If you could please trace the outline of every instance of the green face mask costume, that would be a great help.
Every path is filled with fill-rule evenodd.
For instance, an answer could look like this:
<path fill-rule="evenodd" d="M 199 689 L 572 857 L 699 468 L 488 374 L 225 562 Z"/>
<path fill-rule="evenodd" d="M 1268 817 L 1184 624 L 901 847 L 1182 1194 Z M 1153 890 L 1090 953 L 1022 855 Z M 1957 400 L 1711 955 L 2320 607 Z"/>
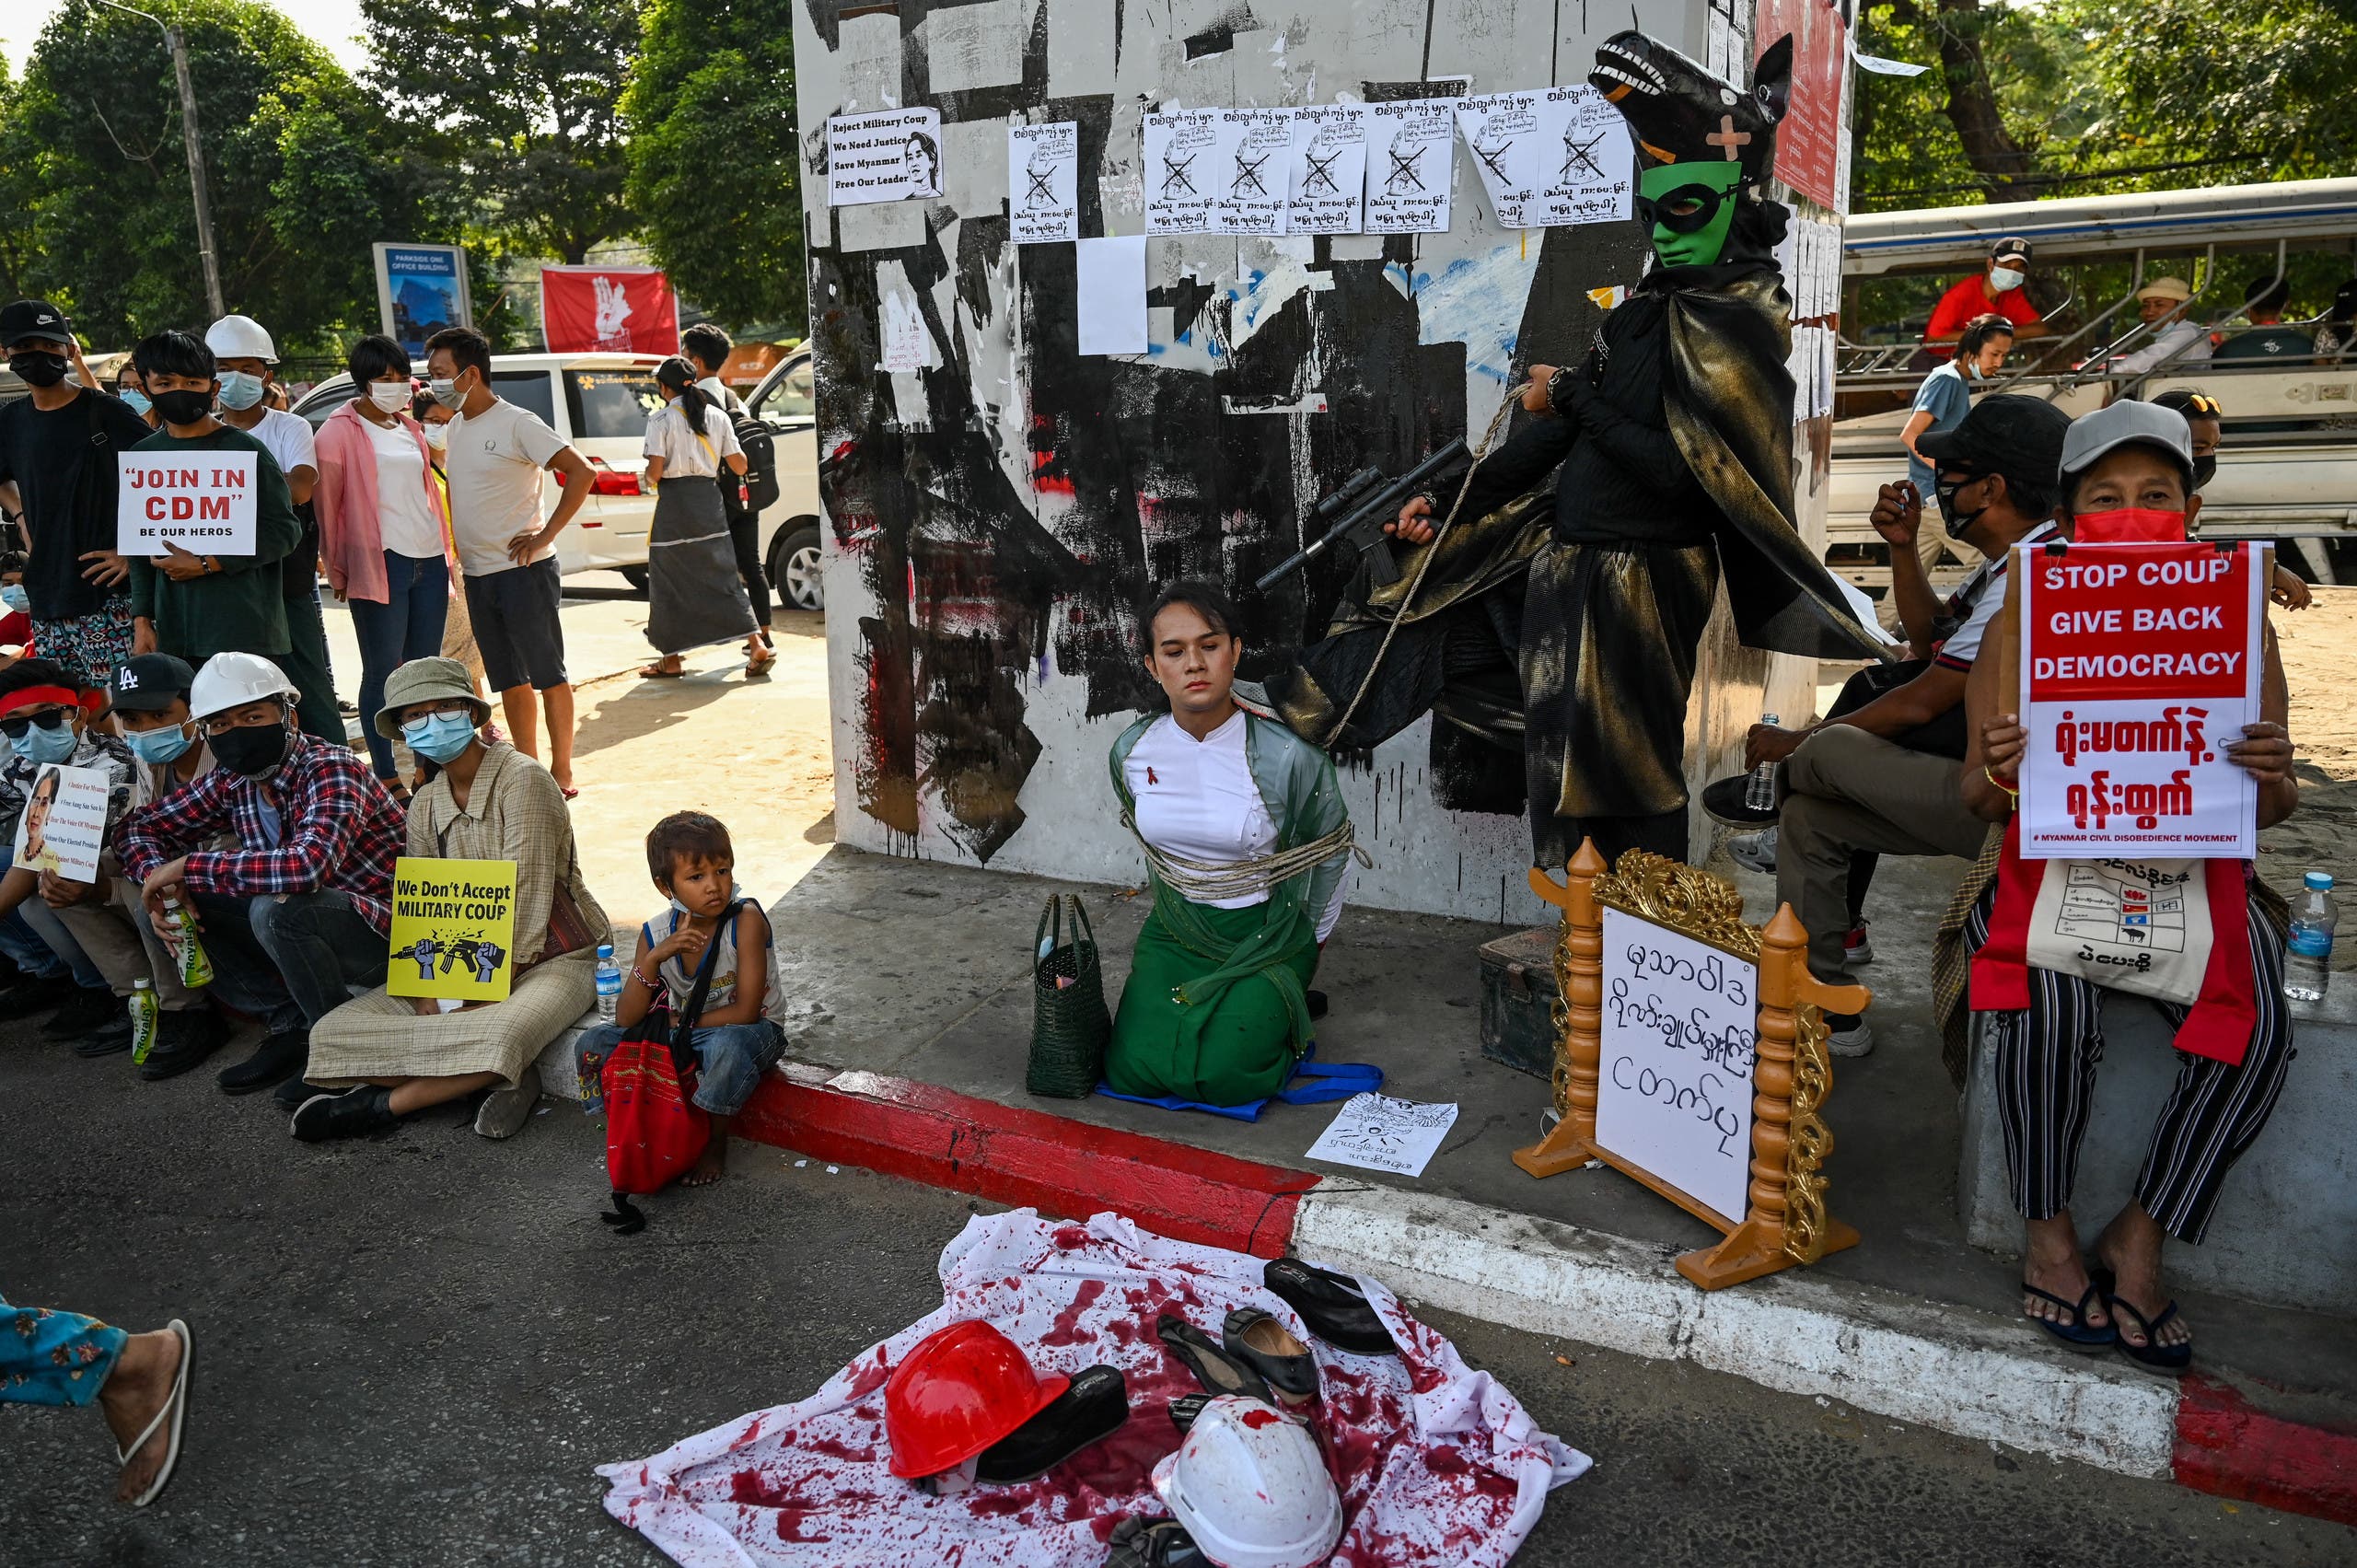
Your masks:
<path fill-rule="evenodd" d="M 1639 177 L 1637 208 L 1640 220 L 1647 225 L 1655 252 L 1664 267 L 1713 265 L 1720 260 L 1737 209 L 1736 192 L 1744 178 L 1740 162 L 1723 160 L 1713 163 L 1677 163 L 1646 168 Z"/>

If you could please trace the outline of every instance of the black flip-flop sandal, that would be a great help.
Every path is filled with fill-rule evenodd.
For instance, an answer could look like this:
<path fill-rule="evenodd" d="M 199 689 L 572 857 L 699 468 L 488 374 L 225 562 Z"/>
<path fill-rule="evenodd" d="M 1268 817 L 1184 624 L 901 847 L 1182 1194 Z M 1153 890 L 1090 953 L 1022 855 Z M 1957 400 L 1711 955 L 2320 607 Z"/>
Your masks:
<path fill-rule="evenodd" d="M 2119 1311 L 2125 1310 L 2143 1333 L 2145 1343 L 2141 1346 L 2131 1345 L 2124 1335 L 2117 1335 L 2114 1346 L 2139 1369 L 2154 1376 L 2174 1379 L 2183 1376 L 2189 1369 L 2192 1352 L 2191 1342 L 2165 1346 L 2157 1344 L 2157 1330 L 2177 1314 L 2178 1305 L 2173 1298 L 2157 1315 L 2148 1320 L 2136 1306 L 2119 1297 L 2116 1293 L 2116 1273 L 2107 1265 L 2091 1261 L 2088 1270 L 2094 1287 L 2101 1292 L 2107 1308 L 2113 1314 L 2116 1335 Z"/>
<path fill-rule="evenodd" d="M 1213 1395 L 1236 1395 L 1275 1405 L 1266 1382 L 1251 1365 L 1230 1353 L 1202 1330 L 1167 1312 L 1157 1318 L 1156 1334 L 1167 1349 L 1189 1368 L 1206 1391 Z"/>
<path fill-rule="evenodd" d="M 2024 1291 L 2072 1314 L 2067 1324 L 2038 1317 L 2030 1319 L 2065 1347 L 2081 1353 L 2096 1353 L 2112 1346 L 2116 1340 L 2116 1330 L 2110 1325 L 2097 1327 L 2086 1323 L 2089 1303 L 2104 1296 L 2099 1288 L 2092 1282 L 2076 1304 L 2024 1282 Z"/>
<path fill-rule="evenodd" d="M 1272 1316 L 1258 1308 L 1247 1307 L 1233 1309 L 1224 1321 L 1222 1343 L 1226 1351 L 1260 1374 L 1283 1403 L 1298 1406 L 1318 1398 L 1319 1390 L 1316 1364 L 1307 1348 Z"/>

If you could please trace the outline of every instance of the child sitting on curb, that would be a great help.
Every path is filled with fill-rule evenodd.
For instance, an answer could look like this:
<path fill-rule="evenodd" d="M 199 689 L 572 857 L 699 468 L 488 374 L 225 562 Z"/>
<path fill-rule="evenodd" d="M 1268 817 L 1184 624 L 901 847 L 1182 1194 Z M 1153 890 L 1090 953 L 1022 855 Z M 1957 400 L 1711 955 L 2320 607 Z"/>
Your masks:
<path fill-rule="evenodd" d="M 666 994 L 676 1027 L 711 942 L 721 942 L 705 1003 L 690 1033 L 700 1068 L 693 1103 L 712 1116 L 711 1138 L 700 1161 L 680 1179 L 685 1186 L 703 1186 L 719 1179 L 725 1168 L 730 1122 L 784 1050 L 784 1031 L 770 1015 L 780 1003 L 780 991 L 769 923 L 758 903 L 749 900 L 725 927 L 719 919 L 736 899 L 731 840 L 724 823 L 702 812 L 679 812 L 657 822 L 646 840 L 650 875 L 671 906 L 643 924 L 617 1011 L 617 1023 L 585 1030 L 575 1051 L 587 1109 L 598 1109 L 602 1069 L 625 1032 L 644 1020 L 659 990 Z"/>

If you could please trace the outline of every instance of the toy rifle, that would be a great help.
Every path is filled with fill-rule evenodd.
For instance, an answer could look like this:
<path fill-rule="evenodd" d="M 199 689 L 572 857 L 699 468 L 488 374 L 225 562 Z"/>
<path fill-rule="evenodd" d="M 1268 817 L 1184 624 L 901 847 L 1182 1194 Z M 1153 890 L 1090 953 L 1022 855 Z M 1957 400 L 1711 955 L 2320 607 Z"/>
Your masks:
<path fill-rule="evenodd" d="M 1305 534 L 1339 517 L 1340 520 L 1256 581 L 1256 587 L 1263 592 L 1339 543 L 1355 544 L 1366 567 L 1370 587 L 1387 587 L 1399 579 L 1399 568 L 1383 525 L 1393 520 L 1409 499 L 1460 473 L 1472 460 L 1463 438 L 1450 443 L 1397 479 L 1387 482 L 1376 469 L 1364 469 L 1321 502 L 1303 521 Z"/>

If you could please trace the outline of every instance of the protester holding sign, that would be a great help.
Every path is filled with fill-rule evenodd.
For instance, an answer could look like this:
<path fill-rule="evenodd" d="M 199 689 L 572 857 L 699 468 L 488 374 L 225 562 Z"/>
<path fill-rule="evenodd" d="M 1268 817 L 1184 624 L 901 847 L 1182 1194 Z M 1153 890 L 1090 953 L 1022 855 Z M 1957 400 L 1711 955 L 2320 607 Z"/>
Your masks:
<path fill-rule="evenodd" d="M 2252 552 L 2181 543 L 2200 507 L 2186 421 L 2151 404 L 2126 400 L 2073 423 L 2062 456 L 2062 523 L 2073 547 L 2032 554 L 1998 627 L 2003 658 L 1979 660 L 1968 685 L 1967 805 L 1986 820 L 2006 824 L 2001 845 L 1960 891 L 1973 1010 L 1993 1015 L 1996 1088 L 2014 1202 L 2026 1220 L 2024 1312 L 2054 1337 L 2084 1349 L 2112 1344 L 2146 1370 L 2179 1376 L 2190 1363 L 2191 1336 L 2162 1279 L 2163 1242 L 2201 1240 L 2228 1171 L 2261 1133 L 2282 1086 L 2293 1042 L 2283 1003 L 2281 907 L 2242 859 L 2025 859 L 2026 776 L 2080 744 L 2076 709 L 2047 734 L 2028 728 L 2004 675 L 2025 667 L 2031 696 L 2063 659 L 2102 664 L 2110 694 L 2130 699 L 2163 665 L 2226 671 L 2258 653 L 2257 721 L 2201 733 L 2205 703 L 2154 704 L 2151 722 L 2105 720 L 2105 736 L 2087 738 L 2131 769 L 2155 733 L 2184 749 L 2180 783 L 2210 761 L 2227 764 L 2234 807 L 2250 828 L 2278 823 L 2297 808 L 2285 685 Z M 2104 993 L 2117 989 L 2151 996 L 2174 1030 L 2181 1062 L 2129 1203 L 2095 1242 L 2092 1277 L 2069 1206 L 2101 1043 Z M 2036 598 L 2087 577 L 2147 586 L 2142 603 L 2038 616 Z M 2131 830 L 2157 828 L 2167 816 L 2157 807 L 2141 818 L 2137 800 L 2118 819 Z M 2071 900 L 2068 918 L 2045 913 L 2056 898 Z"/>
<path fill-rule="evenodd" d="M 165 652 L 199 665 L 218 652 L 283 655 L 290 644 L 279 565 L 302 536 L 284 474 L 261 441 L 221 424 L 211 412 L 219 383 L 214 355 L 202 342 L 183 331 L 164 331 L 140 341 L 132 356 L 165 427 L 126 453 L 122 509 L 160 524 L 175 523 L 215 498 L 215 476 L 232 470 L 204 461 L 210 454 L 246 455 L 250 460 L 252 535 L 243 548 L 192 551 L 167 530 L 158 549 L 133 557 L 131 567 L 134 653 Z"/>
<path fill-rule="evenodd" d="M 480 734 L 491 713 L 457 660 L 431 656 L 403 665 L 388 679 L 384 707 L 373 717 L 380 735 L 400 737 L 433 773 L 412 800 L 406 830 L 406 856 L 507 863 L 513 866 L 512 932 L 514 980 L 507 999 L 445 1012 L 436 997 L 389 995 L 383 988 L 349 1002 L 321 1019 L 313 1031 L 305 1086 L 319 1089 L 294 1107 L 294 1135 L 309 1142 L 348 1136 L 387 1126 L 417 1110 L 489 1089 L 473 1123 L 479 1134 L 499 1140 L 519 1131 L 540 1094 L 535 1060 L 595 1000 L 595 945 L 607 939 L 611 925 L 582 878 L 568 807 L 552 775 L 507 743 L 486 744 Z"/>
<path fill-rule="evenodd" d="M 351 984 L 380 983 L 386 974 L 390 883 L 404 829 L 401 812 L 351 749 L 326 744 L 294 728 L 295 686 L 270 660 L 242 653 L 215 656 L 195 677 L 189 703 L 220 765 L 126 819 L 118 842 L 125 874 L 141 879 L 143 901 L 159 936 L 179 942 L 168 902 L 196 920 L 218 977 L 212 987 L 222 1001 L 265 1020 L 269 1034 L 250 1059 L 218 1076 L 225 1092 L 239 1094 L 273 1086 L 298 1072 L 308 1051 L 309 1028 L 347 999 Z M 212 848 L 223 833 L 234 834 L 238 848 Z"/>
<path fill-rule="evenodd" d="M 67 379 L 70 358 L 78 353 L 67 317 L 48 302 L 21 299 L 0 309 L 0 343 L 29 395 L 0 406 L 0 505 L 19 515 L 29 553 L 23 578 L 36 634 L 28 640 L 86 680 L 101 681 L 129 651 L 133 632 L 128 587 L 130 565 L 116 551 L 117 457 L 150 436 L 148 424 L 127 403 Z"/>

